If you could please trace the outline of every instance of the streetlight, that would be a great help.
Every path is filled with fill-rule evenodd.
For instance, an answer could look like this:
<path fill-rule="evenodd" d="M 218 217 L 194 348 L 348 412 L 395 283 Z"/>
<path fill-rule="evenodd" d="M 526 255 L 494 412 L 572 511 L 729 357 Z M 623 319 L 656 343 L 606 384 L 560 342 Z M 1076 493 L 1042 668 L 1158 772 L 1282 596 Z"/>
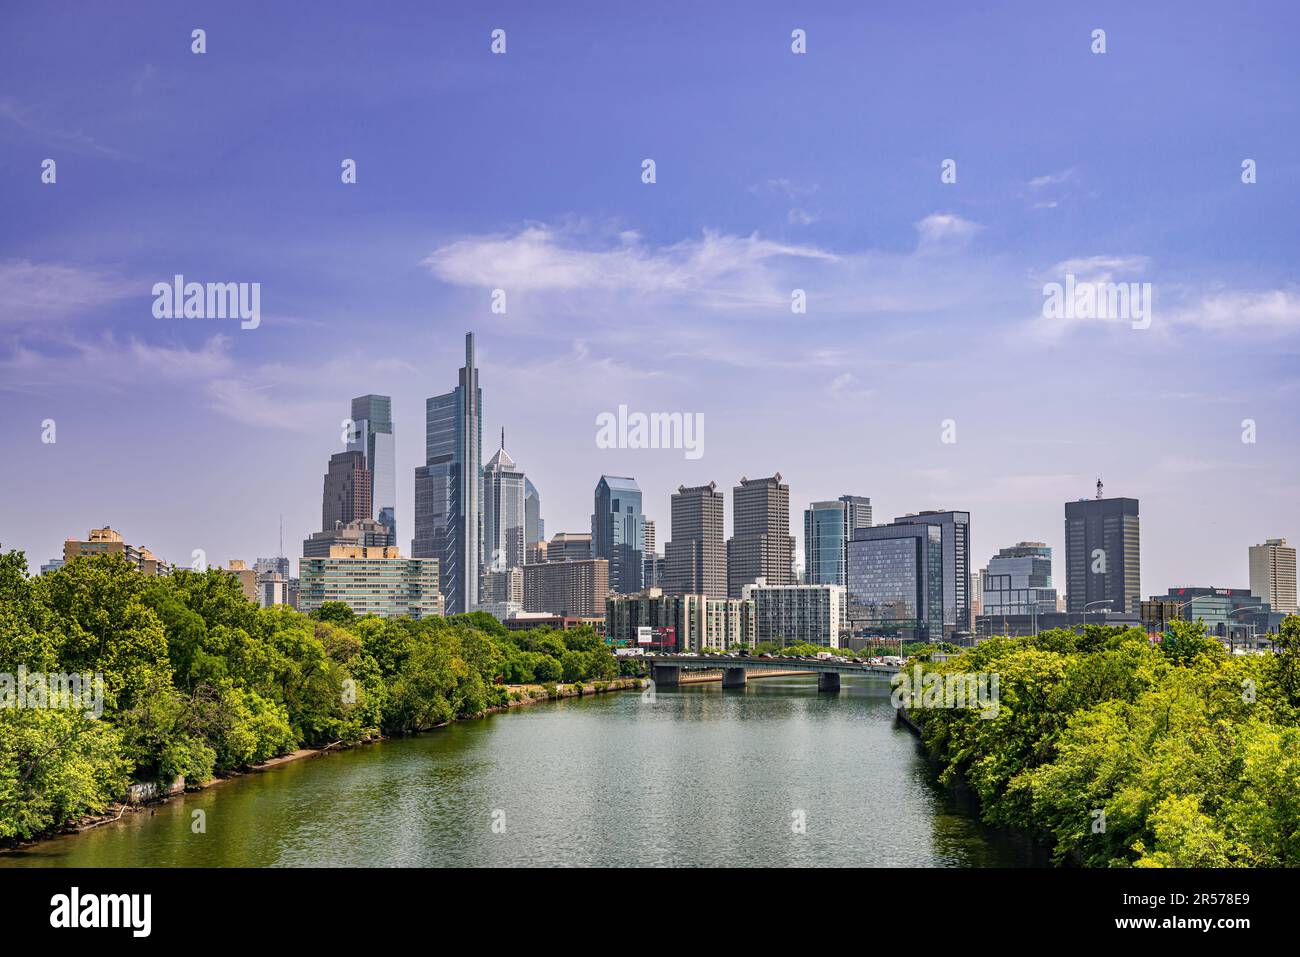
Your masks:
<path fill-rule="evenodd" d="M 1186 602 L 1180 604 L 1177 608 L 1180 619 L 1182 610 L 1199 600 L 1211 598 L 1223 598 L 1227 596 L 1209 594 L 1196 596 Z M 1241 606 L 1237 608 L 1228 610 L 1226 614 L 1229 618 L 1241 612 L 1266 607 L 1267 602 L 1248 606 Z M 1235 653 L 1235 644 L 1229 627 L 1229 636 L 1230 654 Z"/>

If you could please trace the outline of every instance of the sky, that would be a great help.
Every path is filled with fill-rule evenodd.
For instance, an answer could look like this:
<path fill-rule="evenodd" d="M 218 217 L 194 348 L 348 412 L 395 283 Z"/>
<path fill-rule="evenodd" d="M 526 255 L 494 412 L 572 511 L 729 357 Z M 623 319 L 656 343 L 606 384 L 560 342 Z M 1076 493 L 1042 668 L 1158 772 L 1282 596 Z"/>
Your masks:
<path fill-rule="evenodd" d="M 679 486 L 717 482 L 728 498 L 740 478 L 782 473 L 800 552 L 806 503 L 850 493 L 871 496 L 877 522 L 931 507 L 971 511 L 973 566 L 1022 539 L 1052 544 L 1059 588 L 1065 502 L 1104 491 L 1141 500 L 1143 595 L 1182 585 L 1247 586 L 1247 546 L 1271 538 L 1300 539 L 1296 404 L 1299 393 L 1300 60 L 1294 54 L 1300 12 L 1292 3 L 656 3 L 603 3 L 185 3 L 9 5 L 0 36 L 0 511 L 0 544 L 26 551 L 32 568 L 62 553 L 62 541 L 106 524 L 178 565 L 201 548 L 213 564 L 277 554 L 282 515 L 286 555 L 320 525 L 321 479 L 354 395 L 392 395 L 397 446 L 399 546 L 410 548 L 414 468 L 423 463 L 423 399 L 454 387 L 467 331 L 477 334 L 487 459 L 505 427 L 507 449 L 539 488 L 548 533 L 589 530 L 593 490 L 602 473 L 637 477 L 661 544 L 669 538 L 669 495 Z M 156 318 L 153 285 L 181 274 L 189 281 L 260 283 L 260 324 L 209 318 Z M 599 447 L 595 422 L 618 408 L 703 416 L 703 451 Z M 1045 286 L 1077 281 L 1150 284 L 1150 322 L 1045 316 Z"/>

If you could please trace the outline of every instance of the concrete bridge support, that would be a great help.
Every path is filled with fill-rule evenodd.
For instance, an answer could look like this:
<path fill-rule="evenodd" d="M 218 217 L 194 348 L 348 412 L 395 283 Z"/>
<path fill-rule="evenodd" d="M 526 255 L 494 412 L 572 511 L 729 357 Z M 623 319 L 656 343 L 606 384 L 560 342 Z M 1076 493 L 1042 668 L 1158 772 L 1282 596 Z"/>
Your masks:
<path fill-rule="evenodd" d="M 744 689 L 747 684 L 747 673 L 745 668 L 723 668 L 722 686 L 724 689 L 731 688 L 737 688 Z"/>
<path fill-rule="evenodd" d="M 679 687 L 682 668 L 679 666 L 653 664 L 651 671 L 651 678 L 657 687 Z"/>
<path fill-rule="evenodd" d="M 818 672 L 818 692 L 838 693 L 841 687 L 840 676 L 839 672 Z"/>

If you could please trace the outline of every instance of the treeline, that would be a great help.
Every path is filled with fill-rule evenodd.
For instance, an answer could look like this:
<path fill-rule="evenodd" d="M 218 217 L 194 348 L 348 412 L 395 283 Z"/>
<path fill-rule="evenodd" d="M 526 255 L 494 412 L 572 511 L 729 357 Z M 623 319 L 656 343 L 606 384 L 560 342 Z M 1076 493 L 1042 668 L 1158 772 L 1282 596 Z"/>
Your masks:
<path fill-rule="evenodd" d="M 1094 866 L 1181 867 L 1296 866 L 1300 858 L 1300 617 L 1285 618 L 1276 654 L 1231 656 L 1196 623 L 1176 622 L 1162 644 L 1152 646 L 1142 630 L 1088 626 L 1080 632 L 1052 630 L 1031 638 L 995 638 L 943 664 L 923 666 L 927 672 L 998 679 L 999 706 L 993 719 L 967 708 L 922 707 L 911 711 L 946 783 L 967 785 L 978 798 L 985 822 L 1026 831 L 1051 847 L 1055 862 Z"/>
<path fill-rule="evenodd" d="M 592 630 L 510 632 L 486 613 L 427 620 L 358 618 L 343 604 L 326 605 L 314 619 L 282 606 L 262 610 L 244 597 L 235 578 L 216 569 L 153 578 L 139 573 L 118 555 L 81 558 L 50 574 L 29 578 L 23 553 L 0 554 L 0 677 L 28 673 L 101 673 L 104 677 L 102 718 L 69 708 L 0 707 L 0 842 L 30 838 L 102 810 L 122 797 L 133 780 L 170 785 L 179 775 L 192 785 L 296 749 L 419 731 L 507 703 L 505 683 L 575 681 L 617 677 L 620 663 Z"/>

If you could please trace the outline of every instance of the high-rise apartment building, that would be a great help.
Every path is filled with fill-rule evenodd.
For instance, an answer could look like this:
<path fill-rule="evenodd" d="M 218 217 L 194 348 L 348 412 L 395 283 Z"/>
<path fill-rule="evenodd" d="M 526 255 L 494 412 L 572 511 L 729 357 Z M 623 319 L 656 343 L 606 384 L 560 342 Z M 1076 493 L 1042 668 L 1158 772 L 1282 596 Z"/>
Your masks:
<path fill-rule="evenodd" d="M 371 518 L 372 500 L 371 478 L 364 453 L 356 450 L 336 453 L 330 457 L 328 470 L 323 479 L 322 514 L 322 531 L 329 531 L 340 525 Z"/>
<path fill-rule="evenodd" d="M 553 562 L 523 566 L 523 593 L 524 611 L 531 613 L 546 613 L 554 615 L 588 617 L 601 615 L 605 607 L 605 600 L 610 591 L 609 578 L 609 562 L 604 558 Z"/>
<path fill-rule="evenodd" d="M 414 557 L 438 559 L 447 614 L 471 612 L 478 598 L 482 512 L 481 408 L 482 396 L 475 356 L 473 333 L 465 338 L 465 365 L 460 369 L 458 386 L 450 392 L 426 400 L 426 464 L 415 469 L 415 516 L 412 552 Z"/>
<path fill-rule="evenodd" d="M 847 629 L 845 586 L 833 584 L 769 586 L 751 584 L 744 587 L 743 598 L 752 604 L 754 644 L 775 643 L 779 645 L 811 644 L 831 648 L 840 648 L 840 639 Z"/>
<path fill-rule="evenodd" d="M 1264 544 L 1249 546 L 1249 590 L 1263 602 L 1268 603 L 1274 612 L 1286 615 L 1297 614 L 1297 580 L 1296 549 L 1287 545 L 1286 539 L 1267 539 Z"/>
<path fill-rule="evenodd" d="M 794 539 L 789 533 L 789 487 L 781 482 L 780 472 L 771 477 L 752 480 L 742 477 L 739 485 L 733 488 L 733 537 L 727 541 L 728 595 L 739 598 L 744 585 L 759 582 L 769 585 L 793 584 Z"/>
<path fill-rule="evenodd" d="M 667 595 L 659 588 L 650 588 L 633 595 L 610 595 L 606 602 L 606 639 L 623 643 L 637 643 L 643 628 L 651 629 L 653 636 L 649 645 L 658 651 L 726 651 L 744 644 L 752 646 L 752 603 L 741 599 L 698 595 Z"/>
<path fill-rule="evenodd" d="M 844 495 L 837 500 L 812 503 L 804 512 L 805 584 L 846 584 L 847 546 L 857 528 L 872 527 L 872 510 L 870 498 L 860 496 Z"/>
<path fill-rule="evenodd" d="M 1102 609 L 1107 601 L 1112 612 L 1140 615 L 1140 558 L 1139 501 L 1131 498 L 1098 498 L 1065 503 L 1065 531 L 1067 611 L 1073 613 Z"/>
<path fill-rule="evenodd" d="M 328 557 L 333 546 L 382 547 L 391 547 L 390 540 L 391 530 L 374 519 L 368 517 L 345 523 L 337 523 L 332 528 L 314 533 L 302 542 L 302 557 Z M 287 573 L 287 559 L 285 559 L 286 569 L 283 573 L 285 578 L 289 577 Z"/>
<path fill-rule="evenodd" d="M 681 486 L 671 498 L 671 516 L 670 539 L 665 545 L 663 589 L 667 594 L 700 594 L 720 598 L 728 595 L 726 548 L 724 544 L 724 496 L 713 481 L 706 485 L 694 487 Z"/>
<path fill-rule="evenodd" d="M 326 602 L 343 602 L 359 616 L 371 614 L 386 618 L 407 617 L 417 619 L 444 614 L 443 598 L 440 593 L 438 560 L 434 559 L 410 559 L 402 557 L 396 547 L 334 546 L 327 557 L 303 557 L 300 563 L 299 609 L 308 613 L 317 610 Z"/>
<path fill-rule="evenodd" d="M 593 557 L 592 548 L 592 536 L 588 533 L 566 533 L 562 532 L 555 534 L 546 546 L 544 553 L 546 561 L 552 562 L 567 561 L 589 560 Z"/>
<path fill-rule="evenodd" d="M 371 510 L 369 516 L 389 530 L 388 546 L 397 546 L 395 448 L 390 397 L 372 394 L 353 398 L 351 403 L 352 437 L 347 446 L 349 451 L 359 451 L 365 455 L 366 467 L 371 479 Z"/>
<path fill-rule="evenodd" d="M 634 478 L 602 475 L 595 489 L 592 519 L 592 557 L 606 559 L 609 563 L 609 588 L 616 593 L 634 593 L 642 589 L 644 546 L 644 520 L 641 491 Z"/>

